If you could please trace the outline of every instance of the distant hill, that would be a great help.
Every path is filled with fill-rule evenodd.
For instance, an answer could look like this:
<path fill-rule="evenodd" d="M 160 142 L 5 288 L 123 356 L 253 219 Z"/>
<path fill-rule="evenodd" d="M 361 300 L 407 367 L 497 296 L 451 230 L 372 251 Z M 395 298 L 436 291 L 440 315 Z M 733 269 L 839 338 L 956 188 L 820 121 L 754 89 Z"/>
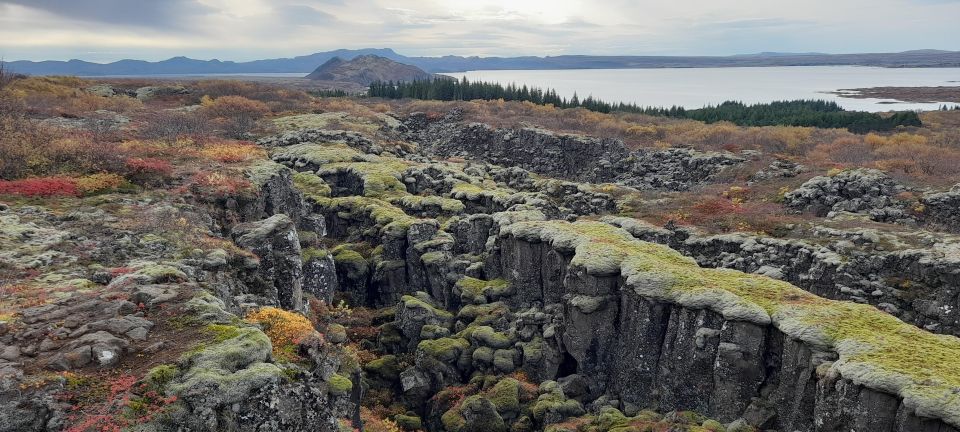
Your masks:
<path fill-rule="evenodd" d="M 314 80 L 345 82 L 355 83 L 366 86 L 375 81 L 411 81 L 429 79 L 432 75 L 415 66 L 405 64 L 372 54 L 368 54 L 355 57 L 351 60 L 344 60 L 339 57 L 335 57 L 329 60 L 305 77 Z"/>
<path fill-rule="evenodd" d="M 454 56 L 432 57 L 410 57 L 399 54 L 391 49 L 362 49 L 321 52 L 303 56 L 240 62 L 213 60 L 208 61 L 179 57 L 157 62 L 125 60 L 104 64 L 76 60 L 64 61 L 19 61 L 5 62 L 14 72 L 41 75 L 69 75 L 92 76 L 115 75 L 284 73 L 310 73 L 316 66 L 337 57 L 347 61 L 359 56 L 374 55 L 417 67 L 431 73 L 454 72 L 473 70 L 533 69 L 604 69 L 796 66 L 850 65 L 900 68 L 905 67 L 960 67 L 960 51 L 919 50 L 895 53 L 833 54 L 803 53 L 766 53 L 730 56 L 609 56 L 571 55 L 540 57 L 470 57 Z"/>

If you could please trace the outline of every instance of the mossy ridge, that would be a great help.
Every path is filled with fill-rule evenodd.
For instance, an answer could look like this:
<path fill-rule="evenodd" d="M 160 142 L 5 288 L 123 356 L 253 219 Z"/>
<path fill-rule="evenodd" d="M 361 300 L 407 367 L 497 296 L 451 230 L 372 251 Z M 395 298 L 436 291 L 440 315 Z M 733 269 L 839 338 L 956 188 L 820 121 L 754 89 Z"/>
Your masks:
<path fill-rule="evenodd" d="M 320 177 L 312 173 L 304 172 L 298 172 L 293 175 L 293 181 L 294 187 L 302 193 L 306 197 L 315 201 L 320 201 L 329 198 L 332 192 L 331 187 Z"/>
<path fill-rule="evenodd" d="M 512 195 L 514 191 L 498 187 L 486 187 L 472 183 L 462 181 L 458 181 L 454 185 L 450 193 L 451 197 L 458 200 L 476 201 L 484 197 L 489 197 L 495 200 L 502 200 Z"/>
<path fill-rule="evenodd" d="M 710 308 L 733 320 L 749 321 L 762 325 L 772 323 L 785 333 L 812 345 L 836 351 L 840 358 L 833 366 L 843 377 L 871 388 L 900 395 L 907 406 L 915 409 L 918 415 L 942 419 L 953 426 L 960 426 L 960 340 L 950 336 L 936 335 L 907 324 L 870 306 L 821 298 L 785 282 L 731 270 L 700 268 L 694 261 L 667 247 L 637 240 L 624 230 L 601 222 L 585 221 L 575 222 L 547 221 L 543 222 L 520 222 L 503 228 L 500 235 L 551 243 L 556 248 L 576 252 L 571 265 L 582 266 L 588 273 L 602 275 L 622 274 L 629 286 L 641 295 L 673 302 L 692 308 Z"/>
<path fill-rule="evenodd" d="M 511 286 L 508 280 L 502 279 L 495 279 L 487 281 L 471 277 L 462 277 L 455 285 L 461 289 L 461 297 L 468 297 L 472 299 L 489 296 L 500 297 L 510 294 Z"/>
<path fill-rule="evenodd" d="M 331 255 L 329 251 L 322 248 L 309 247 L 301 249 L 301 260 L 305 263 L 313 260 L 320 259 L 324 259 L 328 256 Z"/>
<path fill-rule="evenodd" d="M 441 308 L 435 306 L 412 295 L 405 295 L 401 297 L 401 301 L 404 305 L 404 309 L 422 309 L 430 311 L 435 316 L 445 319 L 453 320 L 453 314 Z"/>
<path fill-rule="evenodd" d="M 363 180 L 364 196 L 383 199 L 409 195 L 402 181 L 404 171 L 412 164 L 396 158 L 378 157 L 368 162 L 337 162 L 324 165 L 318 174 L 322 175 L 346 172 L 356 175 Z"/>
<path fill-rule="evenodd" d="M 355 196 L 324 199 L 317 202 L 323 212 L 336 212 L 342 217 L 354 220 L 366 218 L 370 219 L 382 233 L 398 237 L 405 236 L 408 228 L 418 219 L 407 214 L 402 210 L 385 201 L 374 198 Z"/>
<path fill-rule="evenodd" d="M 255 185 L 258 189 L 263 187 L 270 179 L 289 169 L 283 165 L 268 159 L 261 159 L 254 162 L 244 170 L 244 174 L 251 183 Z"/>
<path fill-rule="evenodd" d="M 405 196 L 388 199 L 391 203 L 406 209 L 410 209 L 414 211 L 421 211 L 432 207 L 439 209 L 444 213 L 453 214 L 462 213 L 466 207 L 461 201 L 453 199 L 436 196 L 403 195 Z"/>
<path fill-rule="evenodd" d="M 337 162 L 345 162 L 364 161 L 373 156 L 361 153 L 345 144 L 339 143 L 303 143 L 284 147 L 277 148 L 272 151 L 272 159 L 279 162 L 290 162 L 298 166 L 303 166 L 312 165 L 318 167 Z"/>
<path fill-rule="evenodd" d="M 470 343 L 466 339 L 453 337 L 420 341 L 417 349 L 433 358 L 441 361 L 448 362 L 456 360 L 462 353 L 470 348 Z"/>

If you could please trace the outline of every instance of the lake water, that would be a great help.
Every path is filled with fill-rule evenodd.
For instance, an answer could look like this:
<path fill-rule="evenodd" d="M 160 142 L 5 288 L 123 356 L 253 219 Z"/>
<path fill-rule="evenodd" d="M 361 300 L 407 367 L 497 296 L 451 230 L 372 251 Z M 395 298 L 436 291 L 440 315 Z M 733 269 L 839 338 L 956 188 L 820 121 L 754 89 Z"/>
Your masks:
<path fill-rule="evenodd" d="M 697 68 L 629 69 L 550 70 L 487 70 L 445 74 L 458 78 L 465 76 L 470 80 L 479 80 L 504 84 L 514 83 L 554 89 L 562 96 L 569 98 L 576 92 L 581 99 L 590 95 L 605 101 L 634 103 L 644 106 L 682 106 L 686 108 L 699 108 L 708 104 L 717 104 L 730 100 L 738 100 L 747 103 L 760 103 L 778 100 L 811 99 L 834 100 L 846 109 L 877 112 L 895 110 L 923 110 L 938 109 L 942 104 L 907 103 L 876 99 L 857 99 L 840 97 L 829 92 L 843 89 L 888 86 L 956 86 L 960 78 L 960 68 L 904 68 L 898 69 L 850 66 L 815 66 L 807 67 Z"/>

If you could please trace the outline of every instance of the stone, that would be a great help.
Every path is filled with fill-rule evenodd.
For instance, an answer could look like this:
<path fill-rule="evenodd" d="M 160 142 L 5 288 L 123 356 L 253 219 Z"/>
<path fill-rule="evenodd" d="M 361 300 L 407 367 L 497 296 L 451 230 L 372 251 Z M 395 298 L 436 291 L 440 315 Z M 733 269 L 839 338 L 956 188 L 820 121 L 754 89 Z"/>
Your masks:
<path fill-rule="evenodd" d="M 269 301 L 286 309 L 300 311 L 304 306 L 302 292 L 303 271 L 301 257 L 301 250 L 294 222 L 285 214 L 277 214 L 261 221 L 239 224 L 233 228 L 232 234 L 237 244 L 252 251 L 260 258 L 257 275 L 251 282 L 257 289 L 256 293 L 263 296 Z"/>

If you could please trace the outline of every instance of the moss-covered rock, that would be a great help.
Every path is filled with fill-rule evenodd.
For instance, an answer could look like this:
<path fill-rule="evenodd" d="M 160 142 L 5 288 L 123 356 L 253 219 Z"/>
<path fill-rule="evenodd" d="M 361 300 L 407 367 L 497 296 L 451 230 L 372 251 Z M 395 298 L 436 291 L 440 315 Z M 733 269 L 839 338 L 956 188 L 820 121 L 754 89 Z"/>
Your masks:
<path fill-rule="evenodd" d="M 418 352 L 421 352 L 435 359 L 445 362 L 451 362 L 459 358 L 461 354 L 471 347 L 467 339 L 459 338 L 441 338 L 439 339 L 421 341 L 418 345 Z"/>
<path fill-rule="evenodd" d="M 484 394 L 494 405 L 497 411 L 503 417 L 513 417 L 520 412 L 520 383 L 516 379 L 510 378 L 504 378 L 499 381 Z"/>
<path fill-rule="evenodd" d="M 507 348 L 512 346 L 512 340 L 509 336 L 499 332 L 496 332 L 492 327 L 486 326 L 479 326 L 474 328 L 470 336 L 472 340 L 479 345 L 499 349 Z"/>
<path fill-rule="evenodd" d="M 353 387 L 352 381 L 347 377 L 337 374 L 333 374 L 328 380 L 328 388 L 330 393 L 337 396 L 341 396 L 349 394 Z"/>
<path fill-rule="evenodd" d="M 441 417 L 442 423 L 447 431 L 468 432 L 507 432 L 507 427 L 503 420 L 497 412 L 496 408 L 491 401 L 479 395 L 472 395 L 463 400 L 459 407 L 456 407 L 450 410 Z"/>
<path fill-rule="evenodd" d="M 560 386 L 554 381 L 547 381 L 542 383 L 539 390 L 540 394 L 535 402 L 531 407 L 531 413 L 538 422 L 545 425 L 559 422 L 571 417 L 576 417 L 584 414 L 583 407 L 578 401 L 566 398 Z"/>
<path fill-rule="evenodd" d="M 389 382 L 393 382 L 399 380 L 400 374 L 402 372 L 401 365 L 397 357 L 393 355 L 385 355 L 381 357 L 370 361 L 363 366 L 364 371 L 365 371 L 373 377 L 381 379 Z"/>
<path fill-rule="evenodd" d="M 271 357 L 272 346 L 269 338 L 259 329 L 252 327 L 243 327 L 238 329 L 236 336 L 189 353 L 182 361 L 181 374 L 167 385 L 168 391 L 193 405 L 220 407 L 245 400 L 250 397 L 251 392 L 268 385 L 278 383 L 284 376 L 282 370 L 274 364 L 268 363 Z"/>
<path fill-rule="evenodd" d="M 396 424 L 401 428 L 407 431 L 413 431 L 422 429 L 423 426 L 421 418 L 419 416 L 413 415 L 397 414 L 393 419 Z"/>

